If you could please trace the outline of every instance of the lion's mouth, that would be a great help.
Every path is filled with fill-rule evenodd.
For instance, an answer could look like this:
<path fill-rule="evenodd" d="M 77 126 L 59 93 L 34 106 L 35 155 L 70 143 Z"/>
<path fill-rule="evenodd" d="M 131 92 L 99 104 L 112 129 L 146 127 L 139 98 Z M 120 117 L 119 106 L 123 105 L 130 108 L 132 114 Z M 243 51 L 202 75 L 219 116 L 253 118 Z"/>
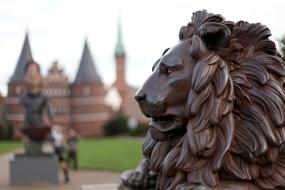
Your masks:
<path fill-rule="evenodd" d="M 178 129 L 180 129 L 183 124 L 182 120 L 178 117 L 174 115 L 165 115 L 167 116 L 153 117 L 152 118 L 149 124 L 149 126 L 154 128 L 160 132 L 164 133 Z"/>
<path fill-rule="evenodd" d="M 175 116 L 169 115 L 167 116 L 157 117 L 153 117 L 152 120 L 157 123 L 161 123 L 162 124 L 167 123 L 171 121 L 173 121 L 174 117 Z"/>

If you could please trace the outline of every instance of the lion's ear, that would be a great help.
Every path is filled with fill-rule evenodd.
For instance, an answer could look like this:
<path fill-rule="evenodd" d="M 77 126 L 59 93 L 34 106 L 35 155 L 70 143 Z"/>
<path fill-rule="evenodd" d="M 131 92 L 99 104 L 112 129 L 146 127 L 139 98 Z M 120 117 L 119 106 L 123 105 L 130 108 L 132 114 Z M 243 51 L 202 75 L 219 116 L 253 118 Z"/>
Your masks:
<path fill-rule="evenodd" d="M 204 24 L 199 28 L 198 33 L 199 35 L 205 43 L 208 49 L 214 50 L 218 50 L 222 48 L 227 48 L 230 44 L 231 34 L 231 30 L 225 25 L 221 23 L 213 22 L 209 22 Z"/>

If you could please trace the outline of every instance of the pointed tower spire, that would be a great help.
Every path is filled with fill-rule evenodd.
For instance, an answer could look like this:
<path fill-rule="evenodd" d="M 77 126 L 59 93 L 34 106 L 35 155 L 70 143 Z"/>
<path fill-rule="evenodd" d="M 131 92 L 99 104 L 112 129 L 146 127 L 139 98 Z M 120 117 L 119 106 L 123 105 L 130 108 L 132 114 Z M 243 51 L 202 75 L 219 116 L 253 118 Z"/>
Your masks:
<path fill-rule="evenodd" d="M 14 72 L 9 82 L 22 81 L 24 77 L 25 68 L 27 63 L 33 60 L 31 49 L 30 47 L 29 36 L 28 32 L 26 32 L 26 34 L 22 50 L 19 58 Z"/>
<path fill-rule="evenodd" d="M 87 40 L 86 38 L 83 51 L 79 67 L 74 81 L 74 84 L 93 83 L 96 82 L 102 83 L 101 79 L 97 72 L 93 59 L 90 52 Z"/>
<path fill-rule="evenodd" d="M 115 49 L 115 54 L 116 56 L 120 56 L 125 55 L 125 51 L 124 46 L 122 40 L 121 21 L 121 17 L 119 16 L 118 22 L 117 41 Z"/>
<path fill-rule="evenodd" d="M 125 50 L 122 41 L 121 20 L 119 16 L 118 23 L 118 38 L 115 51 L 115 55 L 116 71 L 116 79 L 114 84 L 117 89 L 119 94 L 120 94 L 122 100 L 122 107 L 124 107 L 123 105 L 125 105 L 128 100 L 127 101 L 127 96 L 128 86 L 126 82 L 125 76 L 126 72 L 126 59 Z"/>

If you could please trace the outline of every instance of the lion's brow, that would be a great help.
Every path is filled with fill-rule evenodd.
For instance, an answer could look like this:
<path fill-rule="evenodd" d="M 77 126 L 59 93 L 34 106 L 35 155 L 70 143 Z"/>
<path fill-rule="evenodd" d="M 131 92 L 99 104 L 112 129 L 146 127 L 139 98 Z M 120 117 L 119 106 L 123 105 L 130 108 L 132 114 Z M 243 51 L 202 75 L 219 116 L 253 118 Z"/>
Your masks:
<path fill-rule="evenodd" d="M 170 67 L 183 66 L 183 62 L 181 57 L 175 56 L 170 56 L 166 57 L 163 57 L 161 60 L 161 61 L 163 64 L 164 65 L 167 67 Z"/>
<path fill-rule="evenodd" d="M 155 68 L 158 64 L 160 60 L 159 58 L 154 64 L 152 67 L 152 70 L 153 72 Z"/>

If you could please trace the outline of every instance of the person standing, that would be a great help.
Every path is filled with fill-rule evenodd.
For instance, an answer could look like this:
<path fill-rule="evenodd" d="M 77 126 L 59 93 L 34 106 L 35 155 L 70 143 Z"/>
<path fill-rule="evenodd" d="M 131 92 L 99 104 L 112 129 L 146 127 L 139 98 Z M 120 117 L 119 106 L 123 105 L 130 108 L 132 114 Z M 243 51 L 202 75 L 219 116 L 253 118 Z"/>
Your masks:
<path fill-rule="evenodd" d="M 67 140 L 68 156 L 68 163 L 71 168 L 71 162 L 73 163 L 72 166 L 73 169 L 76 170 L 78 169 L 78 165 L 77 148 L 78 136 L 75 130 L 71 128 L 70 128 L 67 135 Z"/>
<path fill-rule="evenodd" d="M 64 182 L 67 183 L 69 182 L 69 171 L 64 149 L 64 139 L 63 128 L 60 126 L 56 125 L 52 128 L 52 132 L 51 134 L 53 141 L 54 151 L 58 158 L 60 165 L 61 170 L 62 170 L 64 178 Z"/>

